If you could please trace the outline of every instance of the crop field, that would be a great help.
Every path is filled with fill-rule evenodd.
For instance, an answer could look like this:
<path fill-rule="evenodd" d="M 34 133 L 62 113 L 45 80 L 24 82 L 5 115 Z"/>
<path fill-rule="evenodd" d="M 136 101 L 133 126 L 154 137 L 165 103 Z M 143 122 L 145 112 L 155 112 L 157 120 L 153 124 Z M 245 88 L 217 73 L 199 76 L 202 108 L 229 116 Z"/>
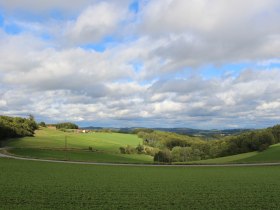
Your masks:
<path fill-rule="evenodd" d="M 139 167 L 82 165 L 59 163 L 47 163 L 0 158 L 0 184 L 1 188 L 0 199 L 0 209 L 255 209 L 280 209 L 280 167 L 208 167 L 204 168 L 194 167 Z"/>
<path fill-rule="evenodd" d="M 141 154 L 120 154 L 119 147 L 129 145 L 135 148 L 138 144 L 142 144 L 142 140 L 135 135 L 114 133 L 71 133 L 59 131 L 59 130 L 45 128 L 36 131 L 35 137 L 27 137 L 10 140 L 6 145 L 15 148 L 9 151 L 17 155 L 28 157 L 56 159 L 101 162 L 114 162 L 137 163 L 149 163 L 153 162 L 153 157 Z M 65 145 L 65 137 L 67 141 L 67 152 L 64 151 Z M 94 151 L 89 151 L 88 147 L 92 147 Z"/>
<path fill-rule="evenodd" d="M 236 155 L 218 158 L 205 160 L 197 161 L 192 162 L 194 163 L 206 163 L 213 164 L 218 163 L 216 164 L 225 163 L 256 163 L 275 162 L 280 162 L 280 144 L 277 144 L 270 146 L 270 148 L 262 152 L 253 152 Z"/>

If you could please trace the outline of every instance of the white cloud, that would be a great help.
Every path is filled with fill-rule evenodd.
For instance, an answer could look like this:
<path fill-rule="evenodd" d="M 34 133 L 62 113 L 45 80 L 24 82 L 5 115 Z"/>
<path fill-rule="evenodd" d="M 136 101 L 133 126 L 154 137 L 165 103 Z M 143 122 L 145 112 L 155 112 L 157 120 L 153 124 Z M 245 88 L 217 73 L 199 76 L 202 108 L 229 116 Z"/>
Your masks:
<path fill-rule="evenodd" d="M 104 2 L 100 2 L 102 3 L 95 4 L 88 7 L 79 15 L 77 19 L 73 22 L 68 23 L 68 27 L 66 30 L 66 37 L 73 41 L 81 44 L 95 42 L 99 41 L 107 35 L 109 35 L 116 30 L 119 25 L 120 27 L 120 21 L 124 19 L 126 13 L 125 9 L 121 7 L 117 7 L 116 4 Z"/>
<path fill-rule="evenodd" d="M 226 1 L 218 0 L 208 1 L 204 0 L 194 1 L 172 0 L 155 0 L 148 3 L 143 9 L 138 31 L 140 35 L 151 36 L 151 44 L 161 38 L 165 44 L 157 48 L 154 53 L 164 61 L 169 61 L 165 68 L 175 71 L 186 66 L 194 67 L 209 64 L 223 64 L 229 62 L 239 62 L 251 60 L 257 61 L 269 58 L 278 57 L 280 50 L 279 36 L 280 28 L 278 23 L 280 19 L 279 11 L 280 7 L 279 1 L 275 0 L 263 1 L 259 0 L 239 1 L 234 0 Z"/>
<path fill-rule="evenodd" d="M 39 1 L 29 0 L 10 0 L 8 1 L 4 0 L 0 0 L 0 6 L 10 11 L 25 10 L 29 12 L 36 13 L 38 13 L 50 10 L 57 9 L 64 11 L 71 12 L 79 10 L 84 7 L 85 7 L 89 4 L 97 2 L 96 0 L 78 0 L 80 1 L 72 0 L 43 0 Z"/>
<path fill-rule="evenodd" d="M 8 103 L 4 100 L 0 100 L 0 107 L 5 107 L 7 104 Z"/>
<path fill-rule="evenodd" d="M 280 102 L 278 101 L 275 101 L 271 102 L 266 102 L 262 104 L 257 107 L 257 110 L 261 110 L 265 111 L 270 110 L 279 109 L 280 107 Z"/>
<path fill-rule="evenodd" d="M 5 9 L 4 26 L 0 31 L 0 114 L 19 115 L 33 114 L 43 120 L 87 122 L 95 122 L 103 125 L 118 126 L 165 126 L 206 127 L 211 128 L 227 126 L 260 127 L 277 123 L 280 119 L 279 103 L 280 79 L 279 58 L 280 48 L 279 25 L 280 15 L 276 12 L 280 7 L 279 1 L 273 0 L 264 1 L 258 0 L 241 1 L 203 0 L 192 1 L 174 0 L 164 0 L 142 1 L 139 13 L 133 14 L 128 8 L 130 1 L 66 1 L 39 1 L 30 6 L 31 1 L 0 1 L 0 5 Z M 233 69 L 221 69 L 222 75 L 214 78 L 208 75 L 202 75 L 200 68 L 209 64 L 215 69 L 225 64 Z M 12 14 L 20 6 L 22 10 L 42 12 L 41 19 L 29 20 Z M 60 20 L 47 15 L 54 7 L 67 14 Z M 9 34 L 4 28 L 10 24 L 15 24 L 23 30 L 17 34 Z M 83 46 L 92 43 L 103 46 L 105 51 L 99 52 L 93 49 L 87 49 Z M 254 64 L 249 67 L 233 67 L 229 64 L 238 64 L 244 61 Z M 118 40 L 111 43 L 100 41 L 109 35 Z M 46 33 L 50 39 L 41 36 Z"/>

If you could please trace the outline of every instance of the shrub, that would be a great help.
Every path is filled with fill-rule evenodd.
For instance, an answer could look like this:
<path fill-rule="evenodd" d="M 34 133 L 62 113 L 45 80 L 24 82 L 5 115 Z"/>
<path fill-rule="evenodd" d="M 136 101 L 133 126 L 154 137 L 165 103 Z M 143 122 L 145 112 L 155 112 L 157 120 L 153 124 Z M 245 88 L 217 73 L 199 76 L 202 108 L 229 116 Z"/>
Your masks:
<path fill-rule="evenodd" d="M 131 154 L 135 153 L 135 150 L 132 146 L 128 145 L 127 146 L 125 149 L 126 154 Z"/>
<path fill-rule="evenodd" d="M 144 150 L 146 154 L 154 157 L 156 153 L 158 153 L 160 149 L 146 146 L 144 149 Z"/>
<path fill-rule="evenodd" d="M 269 145 L 267 144 L 263 144 L 259 146 L 259 150 L 257 151 L 261 152 L 269 148 Z"/>
<path fill-rule="evenodd" d="M 136 150 L 138 154 L 142 154 L 145 150 L 144 151 L 144 146 L 140 144 L 136 147 Z"/>
<path fill-rule="evenodd" d="M 126 154 L 126 150 L 125 147 L 120 147 L 119 149 L 121 154 Z"/>

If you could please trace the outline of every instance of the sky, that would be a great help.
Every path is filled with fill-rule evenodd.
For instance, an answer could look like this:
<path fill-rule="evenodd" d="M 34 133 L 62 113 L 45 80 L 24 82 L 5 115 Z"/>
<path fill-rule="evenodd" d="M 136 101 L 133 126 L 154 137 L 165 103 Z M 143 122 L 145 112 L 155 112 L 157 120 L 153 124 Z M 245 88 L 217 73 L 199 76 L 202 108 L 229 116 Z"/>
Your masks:
<path fill-rule="evenodd" d="M 30 113 L 39 121 L 50 123 L 70 121 L 82 126 L 125 127 L 184 127 L 205 129 L 242 128 L 264 128 L 280 123 L 280 0 L 187 0 L 40 0 L 0 0 L 0 115 L 27 117 Z"/>

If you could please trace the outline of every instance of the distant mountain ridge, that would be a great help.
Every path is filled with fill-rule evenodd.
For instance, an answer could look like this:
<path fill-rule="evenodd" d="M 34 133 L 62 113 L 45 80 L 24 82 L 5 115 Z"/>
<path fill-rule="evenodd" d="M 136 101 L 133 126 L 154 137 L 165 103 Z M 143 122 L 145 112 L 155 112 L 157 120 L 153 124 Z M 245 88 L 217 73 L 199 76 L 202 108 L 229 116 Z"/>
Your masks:
<path fill-rule="evenodd" d="M 223 130 L 213 129 L 209 130 L 203 129 L 181 128 L 150 128 L 150 129 L 162 131 L 170 132 L 187 135 L 196 136 L 205 136 L 222 135 L 226 136 L 229 135 L 233 135 L 238 134 L 249 131 L 253 130 L 255 129 L 221 129 Z M 141 128 L 145 128 L 143 127 L 130 127 L 124 128 L 104 127 L 98 127 L 90 126 L 88 127 L 81 127 L 81 129 L 94 130 L 99 130 L 108 129 L 113 130 L 119 132 L 125 133 L 129 133 L 133 132 L 134 129 Z"/>

